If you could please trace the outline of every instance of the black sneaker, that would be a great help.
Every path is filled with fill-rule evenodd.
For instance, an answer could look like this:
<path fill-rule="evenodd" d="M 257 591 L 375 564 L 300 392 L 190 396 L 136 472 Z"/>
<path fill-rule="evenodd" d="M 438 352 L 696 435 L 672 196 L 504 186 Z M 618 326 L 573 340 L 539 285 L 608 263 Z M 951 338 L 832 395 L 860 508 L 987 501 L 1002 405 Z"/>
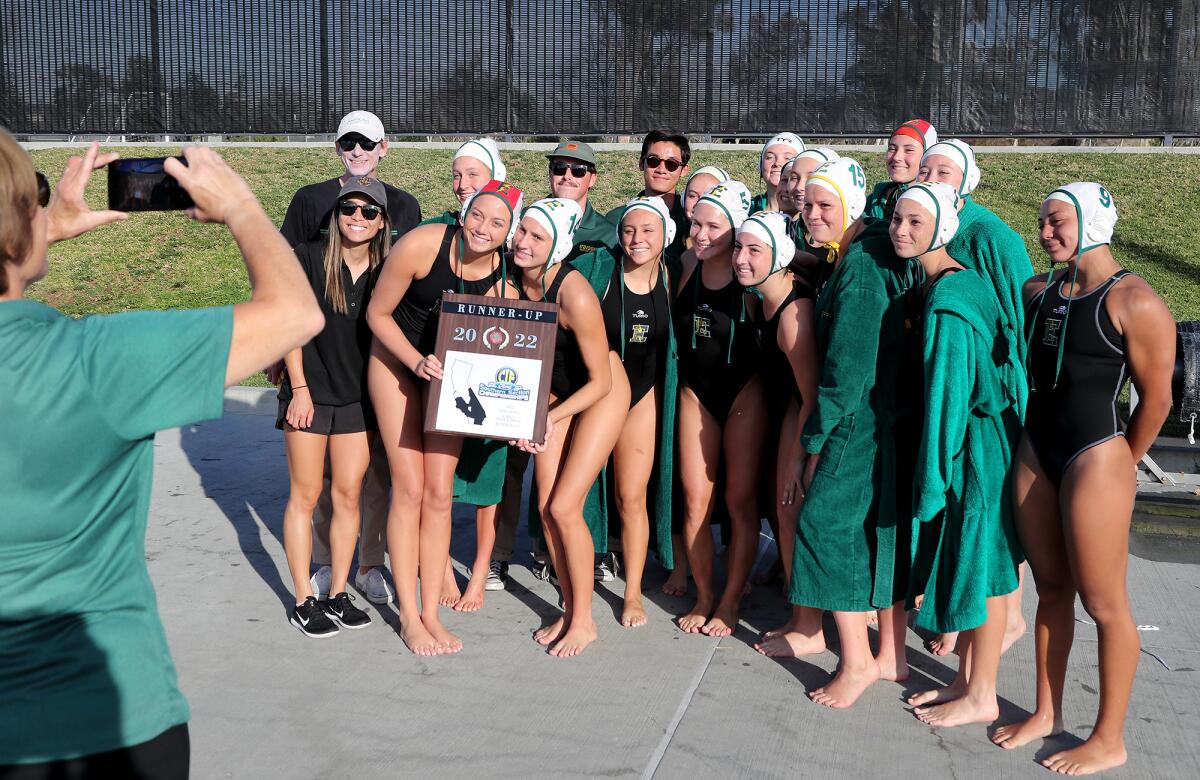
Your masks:
<path fill-rule="evenodd" d="M 496 561 L 492 560 L 489 566 L 489 572 L 486 579 L 484 587 L 485 591 L 494 591 L 505 590 L 509 566 L 508 562 Z"/>
<path fill-rule="evenodd" d="M 321 605 L 327 614 L 342 627 L 349 629 L 357 629 L 366 627 L 372 622 L 370 616 L 364 611 L 352 605 L 353 596 L 344 591 L 333 596 Z"/>
<path fill-rule="evenodd" d="M 329 638 L 340 632 L 338 626 L 332 622 L 314 596 L 309 596 L 303 603 L 295 606 L 290 617 L 291 624 L 297 627 L 302 633 L 311 638 Z"/>
<path fill-rule="evenodd" d="M 548 562 L 539 562 L 535 564 L 533 572 L 535 578 L 543 581 L 547 581 L 556 587 L 560 584 L 553 565 Z"/>

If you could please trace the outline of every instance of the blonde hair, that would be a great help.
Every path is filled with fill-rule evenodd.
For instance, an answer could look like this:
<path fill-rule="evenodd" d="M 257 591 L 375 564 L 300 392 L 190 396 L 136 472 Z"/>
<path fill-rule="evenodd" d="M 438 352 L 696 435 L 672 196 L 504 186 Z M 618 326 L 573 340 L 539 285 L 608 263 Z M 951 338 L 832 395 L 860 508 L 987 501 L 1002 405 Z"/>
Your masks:
<path fill-rule="evenodd" d="M 330 221 L 324 256 L 325 296 L 334 312 L 345 315 L 348 311 L 341 273 L 342 259 L 342 236 L 339 224 L 339 209 L 335 206 Z M 368 251 L 369 259 L 368 273 L 380 266 L 386 258 L 391 245 L 391 235 L 390 222 L 385 210 L 381 213 L 382 223 L 377 234 L 371 240 Z"/>
<path fill-rule="evenodd" d="M 6 266 L 19 264 L 23 261 L 32 241 L 32 222 L 34 209 L 37 205 L 37 180 L 31 158 L 6 131 L 0 128 L 0 294 L 8 293 L 8 280 Z"/>

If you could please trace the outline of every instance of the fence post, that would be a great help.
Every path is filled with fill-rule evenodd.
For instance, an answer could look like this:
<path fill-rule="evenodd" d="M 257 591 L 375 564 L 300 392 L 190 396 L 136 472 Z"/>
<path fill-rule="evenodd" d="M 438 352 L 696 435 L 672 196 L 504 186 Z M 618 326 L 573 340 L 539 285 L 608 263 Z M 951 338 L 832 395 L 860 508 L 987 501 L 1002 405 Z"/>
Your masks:
<path fill-rule="evenodd" d="M 506 103 L 504 124 L 503 131 L 512 134 L 516 126 L 513 101 L 515 70 L 513 65 L 514 45 L 514 29 L 513 16 L 514 0 L 505 0 L 506 30 L 506 39 L 505 54 L 507 65 L 506 90 Z"/>
<path fill-rule="evenodd" d="M 169 117 L 164 116 L 163 90 L 164 86 L 161 66 L 159 4 L 158 0 L 148 0 L 148 13 L 150 21 L 150 32 L 151 68 L 154 80 L 153 99 L 154 118 L 159 125 L 158 132 L 169 132 L 173 129 L 169 125 Z M 122 131 L 129 131 L 124 126 Z"/>
<path fill-rule="evenodd" d="M 320 112 L 322 132 L 328 132 L 330 125 L 329 103 L 330 99 L 329 84 L 330 79 L 328 49 L 328 0 L 317 0 L 319 4 L 319 53 L 322 76 L 320 80 L 321 107 Z"/>

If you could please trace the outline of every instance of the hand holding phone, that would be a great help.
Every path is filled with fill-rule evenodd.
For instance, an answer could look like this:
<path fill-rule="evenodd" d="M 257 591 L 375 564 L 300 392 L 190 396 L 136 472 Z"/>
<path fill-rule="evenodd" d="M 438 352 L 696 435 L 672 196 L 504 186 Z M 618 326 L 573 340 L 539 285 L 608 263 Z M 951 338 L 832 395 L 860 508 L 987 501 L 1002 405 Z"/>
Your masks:
<path fill-rule="evenodd" d="M 248 184 L 211 148 L 200 146 L 191 146 L 184 149 L 184 161 L 174 157 L 165 161 L 164 170 L 178 181 L 191 197 L 195 204 L 188 211 L 188 215 L 201 222 L 229 223 L 235 215 L 250 215 L 266 220 L 266 216 Z"/>
<path fill-rule="evenodd" d="M 190 196 L 174 177 L 170 176 L 164 169 L 165 158 L 132 158 L 114 160 L 108 167 L 108 196 L 110 209 L 120 211 L 163 211 L 188 209 L 194 205 Z M 184 158 L 175 158 L 185 163 Z"/>

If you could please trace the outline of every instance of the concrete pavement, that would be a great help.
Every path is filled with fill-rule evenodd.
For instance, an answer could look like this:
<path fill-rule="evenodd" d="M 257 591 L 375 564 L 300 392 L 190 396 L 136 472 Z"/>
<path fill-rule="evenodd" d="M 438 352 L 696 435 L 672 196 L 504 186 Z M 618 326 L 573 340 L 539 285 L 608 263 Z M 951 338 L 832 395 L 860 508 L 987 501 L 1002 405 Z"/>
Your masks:
<path fill-rule="evenodd" d="M 1087 736 L 1097 703 L 1096 631 L 1080 608 L 1076 644 L 1068 675 L 1065 736 L 1010 753 L 990 745 L 983 725 L 937 731 L 918 722 L 902 704 L 904 694 L 951 680 L 956 662 L 930 656 L 910 631 L 911 678 L 906 684 L 878 683 L 849 711 L 831 711 L 808 702 L 804 691 L 827 680 L 837 661 L 833 652 L 801 660 L 776 661 L 759 655 L 750 647 L 758 632 L 781 622 L 788 612 L 781 596 L 761 587 L 748 597 L 739 632 L 722 640 L 682 634 L 671 621 L 691 603 L 659 594 L 663 573 L 652 565 L 648 577 L 650 625 L 632 630 L 617 626 L 622 582 L 598 585 L 594 608 L 602 638 L 579 658 L 552 659 L 529 638 L 558 601 L 556 591 L 515 562 L 509 591 L 489 594 L 483 611 L 466 616 L 447 611 L 446 624 L 466 642 L 457 656 L 422 659 L 408 653 L 398 638 L 395 608 L 367 606 L 376 624 L 326 641 L 308 640 L 286 622 L 291 587 L 281 543 L 282 514 L 289 487 L 281 433 L 273 429 L 275 402 L 270 390 L 231 389 L 224 419 L 158 435 L 155 477 L 146 553 L 183 690 L 191 705 L 194 778 L 421 777 L 845 777 L 1051 777 L 1034 760 Z M 1111 777 L 1196 778 L 1200 761 L 1200 631 L 1193 617 L 1200 608 L 1200 570 L 1192 545 L 1159 556 L 1153 544 L 1137 548 L 1158 560 L 1131 558 L 1130 591 L 1144 647 L 1127 728 L 1130 762 Z M 1028 634 L 1003 658 L 1000 680 L 1002 723 L 1017 717 L 1033 706 L 1033 644 Z M 469 563 L 474 548 L 471 512 L 456 512 L 454 558 Z M 1026 591 L 1025 616 L 1032 625 L 1034 595 Z M 528 561 L 528 541 L 522 537 L 517 561 Z"/>

